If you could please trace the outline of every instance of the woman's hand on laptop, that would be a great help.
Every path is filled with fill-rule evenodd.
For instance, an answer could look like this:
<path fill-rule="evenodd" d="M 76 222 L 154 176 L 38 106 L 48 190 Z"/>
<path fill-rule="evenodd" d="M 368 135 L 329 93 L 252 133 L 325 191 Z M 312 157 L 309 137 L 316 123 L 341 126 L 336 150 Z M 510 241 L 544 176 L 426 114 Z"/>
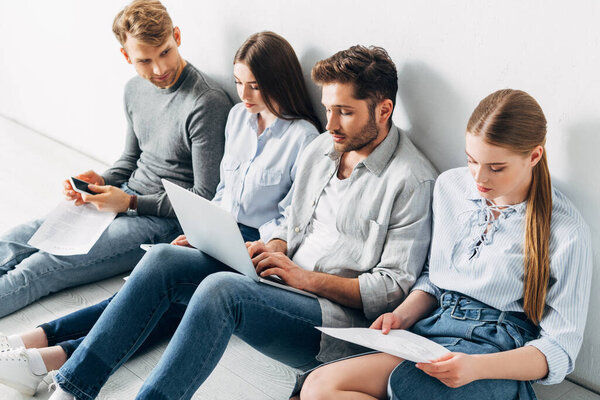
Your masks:
<path fill-rule="evenodd" d="M 181 235 L 176 238 L 169 244 L 173 245 L 187 247 L 193 248 L 194 247 L 190 245 L 185 235 Z"/>

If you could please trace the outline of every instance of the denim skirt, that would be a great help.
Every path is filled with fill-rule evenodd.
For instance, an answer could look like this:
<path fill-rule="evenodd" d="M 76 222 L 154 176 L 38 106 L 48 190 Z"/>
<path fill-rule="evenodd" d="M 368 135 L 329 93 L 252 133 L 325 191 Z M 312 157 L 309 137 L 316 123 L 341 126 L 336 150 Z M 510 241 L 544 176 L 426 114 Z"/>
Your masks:
<path fill-rule="evenodd" d="M 520 347 L 539 336 L 539 329 L 525 317 L 524 313 L 510 312 L 502 312 L 485 304 L 456 292 L 444 292 L 440 298 L 440 306 L 428 317 L 417 322 L 410 330 L 444 346 L 450 351 L 471 354 L 483 354 L 511 350 Z M 391 400 L 422 399 L 466 400 L 473 399 L 490 399 L 507 400 L 512 399 L 527 400 L 537 399 L 530 382 L 509 380 L 478 380 L 458 388 L 450 388 L 435 378 L 431 377 L 415 367 L 414 362 L 404 361 L 393 370 L 388 382 L 388 394 Z"/>

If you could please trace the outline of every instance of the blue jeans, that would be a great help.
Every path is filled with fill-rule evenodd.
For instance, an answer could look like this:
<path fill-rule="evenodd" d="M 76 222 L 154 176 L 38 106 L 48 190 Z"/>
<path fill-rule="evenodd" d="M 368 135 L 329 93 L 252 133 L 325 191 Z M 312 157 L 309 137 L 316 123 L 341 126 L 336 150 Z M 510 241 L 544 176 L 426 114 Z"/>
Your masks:
<path fill-rule="evenodd" d="M 515 349 L 538 337 L 539 331 L 522 313 L 502 312 L 470 298 L 454 292 L 445 292 L 440 299 L 440 307 L 429 316 L 415 324 L 411 329 L 414 333 L 427 337 L 454 352 L 461 352 L 469 354 L 485 354 Z M 412 362 L 404 361 L 390 374 L 388 390 L 391 399 L 438 399 L 451 400 L 490 399 L 507 400 L 512 399 L 527 400 L 536 398 L 530 383 L 511 380 L 478 380 L 458 388 L 450 388 L 416 368 Z"/>
<path fill-rule="evenodd" d="M 144 251 L 138 247 L 143 243 L 156 243 L 169 242 L 182 232 L 176 218 L 161 218 L 153 216 L 139 216 L 131 217 L 120 213 L 107 228 L 89 252 L 85 255 L 55 256 L 30 246 L 27 243 L 44 220 L 38 220 L 17 226 L 0 237 L 0 317 L 7 315 L 51 293 L 70 287 L 100 280 L 131 270 L 143 256 Z M 129 193 L 134 193 L 124 185 L 123 188 Z"/>
<path fill-rule="evenodd" d="M 108 299 L 96 304 L 74 312 L 52 321 L 39 325 L 44 331 L 48 341 L 49 346 L 61 346 L 69 358 L 81 343 L 97 321 L 104 310 L 115 296 L 115 294 Z M 159 322 L 147 340 L 145 341 L 144 346 L 151 345 L 163 339 L 171 336 L 174 332 L 182 317 L 185 310 L 185 306 L 181 304 L 173 304 L 171 308 Z M 260 234 L 257 229 L 240 224 L 238 225 L 245 241 L 255 241 L 260 239 Z"/>
<path fill-rule="evenodd" d="M 310 368 L 319 364 L 315 358 L 319 351 L 320 333 L 313 327 L 321 325 L 321 312 L 318 300 L 255 282 L 239 273 L 225 272 L 214 273 L 217 269 L 228 270 L 226 266 L 197 250 L 176 248 L 176 253 L 172 246 L 156 246 L 144 257 L 122 289 L 108 306 L 84 341 L 58 373 L 56 379 L 62 388 L 77 398 L 86 400 L 95 398 L 110 375 L 131 357 L 152 331 L 174 302 L 188 305 L 181 322 L 159 362 L 145 382 L 138 395 L 137 399 L 189 399 L 214 369 L 225 350 L 231 336 L 235 334 L 258 350 L 293 367 Z"/>

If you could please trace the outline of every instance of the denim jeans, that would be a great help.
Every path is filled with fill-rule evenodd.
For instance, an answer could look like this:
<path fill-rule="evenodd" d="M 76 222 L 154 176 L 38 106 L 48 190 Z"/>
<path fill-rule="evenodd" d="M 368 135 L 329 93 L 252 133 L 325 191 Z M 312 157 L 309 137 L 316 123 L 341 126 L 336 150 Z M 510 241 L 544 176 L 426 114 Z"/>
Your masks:
<path fill-rule="evenodd" d="M 475 300 L 454 292 L 445 292 L 440 299 L 440 307 L 429 316 L 415 324 L 411 329 L 414 333 L 427 337 L 454 352 L 461 352 L 469 354 L 484 354 L 512 350 L 537 337 L 540 331 L 525 318 L 523 313 L 502 312 Z M 412 362 L 404 361 L 390 374 L 388 390 L 391 399 L 416 399 L 472 400 L 487 399 L 507 400 L 511 399 L 528 400 L 537 398 L 529 382 L 509 380 L 478 380 L 458 388 L 450 388 L 416 368 Z"/>
<path fill-rule="evenodd" d="M 315 358 L 319 351 L 320 333 L 313 327 L 321 325 L 321 312 L 318 300 L 256 282 L 236 272 L 225 272 L 229 268 L 197 250 L 161 245 L 153 248 L 142 260 L 122 289 L 108 306 L 86 338 L 56 376 L 59 386 L 79 399 L 94 399 L 112 373 L 131 357 L 152 331 L 173 303 L 188 304 L 183 318 L 160 360 L 138 394 L 138 399 L 189 399 L 212 372 L 225 350 L 231 336 L 235 334 L 258 350 L 293 367 L 310 368 L 318 364 Z M 225 271 L 215 273 L 218 268 Z"/>
<path fill-rule="evenodd" d="M 89 252 L 83 255 L 55 256 L 30 246 L 26 244 L 44 221 L 38 220 L 23 224 L 13 228 L 0 237 L 0 317 L 7 315 L 51 293 L 70 287 L 100 280 L 131 270 L 145 253 L 138 246 L 143 243 L 156 243 L 169 242 L 182 232 L 176 218 L 161 218 L 153 216 L 137 216 L 131 217 L 120 213 L 107 228 Z M 123 185 L 122 189 L 131 194 L 135 193 Z"/>
<path fill-rule="evenodd" d="M 52 321 L 39 325 L 44 331 L 48 341 L 48 346 L 53 346 L 57 345 L 63 348 L 68 359 L 81 343 L 97 321 L 104 310 L 108 305 L 115 295 L 99 303 L 74 312 Z M 185 306 L 181 304 L 173 304 L 156 326 L 143 346 L 151 345 L 163 339 L 171 336 L 174 332 L 182 317 L 185 310 Z M 245 241 L 255 241 L 260 239 L 260 234 L 257 229 L 240 224 L 238 225 Z"/>

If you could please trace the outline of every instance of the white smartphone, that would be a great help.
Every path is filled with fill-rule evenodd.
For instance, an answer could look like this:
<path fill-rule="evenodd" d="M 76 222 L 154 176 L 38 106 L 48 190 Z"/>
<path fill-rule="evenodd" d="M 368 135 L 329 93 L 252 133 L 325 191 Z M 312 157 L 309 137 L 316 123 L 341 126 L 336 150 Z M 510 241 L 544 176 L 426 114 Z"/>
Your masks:
<path fill-rule="evenodd" d="M 149 251 L 154 245 L 155 244 L 142 244 L 141 243 L 140 248 L 145 251 Z"/>
<path fill-rule="evenodd" d="M 88 188 L 89 183 L 71 176 L 69 179 L 73 190 L 81 194 L 89 194 L 93 195 L 98 194 L 93 192 Z"/>

